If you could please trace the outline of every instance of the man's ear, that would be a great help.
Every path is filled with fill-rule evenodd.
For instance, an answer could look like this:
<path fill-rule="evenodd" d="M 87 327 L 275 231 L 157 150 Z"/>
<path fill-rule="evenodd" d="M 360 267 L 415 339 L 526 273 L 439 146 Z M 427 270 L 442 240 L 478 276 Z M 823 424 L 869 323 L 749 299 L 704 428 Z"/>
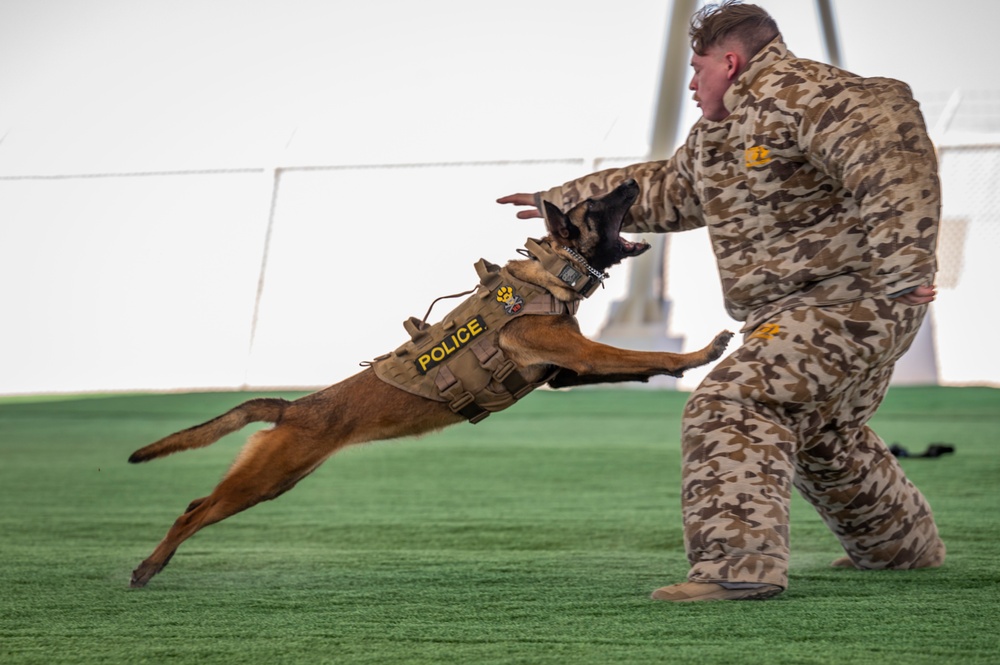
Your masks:
<path fill-rule="evenodd" d="M 573 239 L 579 235 L 579 231 L 559 208 L 550 202 L 546 200 L 543 202 L 545 210 L 545 218 L 550 232 L 555 236 L 565 240 Z"/>
<path fill-rule="evenodd" d="M 735 79 L 740 73 L 743 63 L 743 59 L 739 52 L 735 51 L 729 51 L 723 56 L 727 64 L 727 78 L 731 81 Z"/>

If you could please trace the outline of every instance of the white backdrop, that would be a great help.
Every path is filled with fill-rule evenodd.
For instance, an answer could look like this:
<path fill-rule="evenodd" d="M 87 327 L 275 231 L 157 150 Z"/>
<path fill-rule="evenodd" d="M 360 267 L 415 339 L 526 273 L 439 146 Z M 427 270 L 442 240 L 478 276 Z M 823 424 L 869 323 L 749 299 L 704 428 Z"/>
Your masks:
<path fill-rule="evenodd" d="M 0 394 L 324 385 L 358 372 L 358 363 L 394 349 L 406 339 L 401 323 L 410 316 L 422 317 L 433 298 L 466 290 L 477 282 L 472 265 L 480 256 L 499 263 L 514 257 L 528 235 L 541 235 L 540 222 L 513 220 L 510 210 L 492 202 L 498 192 L 540 188 L 587 172 L 595 165 L 569 160 L 525 163 L 280 170 L 272 212 L 273 172 L 256 171 L 0 181 L 0 219 L 6 220 L 0 251 L 0 313 Z M 942 253 L 942 289 L 932 317 L 939 377 L 944 384 L 998 384 L 1000 359 L 987 339 L 993 312 L 981 305 L 991 275 L 1000 227 L 994 184 L 1000 176 L 1000 150 L 944 152 L 945 216 Z M 704 232 L 671 235 L 668 258 L 669 294 L 673 302 L 671 334 L 684 336 L 686 350 L 700 347 L 722 328 L 738 329 L 723 311 L 717 276 Z M 579 314 L 584 332 L 594 335 L 603 323 L 610 303 L 625 296 L 628 264 L 614 268 L 606 288 L 587 301 Z M 271 234 L 253 341 L 255 303 L 270 220 Z M 678 386 L 692 388 L 704 373 L 693 370 Z M 449 302 L 438 303 L 432 318 L 448 312 Z M 435 206 L 416 205 L 434 192 Z M 950 227 L 962 219 L 961 234 Z"/>
<path fill-rule="evenodd" d="M 670 0 L 509 0 L 499 3 L 444 0 L 344 3 L 315 0 L 133 0 L 2 0 L 0 9 L 0 394 L 327 384 L 358 370 L 358 362 L 390 350 L 405 340 L 401 320 L 423 314 L 432 298 L 472 287 L 476 258 L 502 262 L 541 228 L 493 202 L 501 194 L 545 188 L 592 170 L 597 155 L 636 161 L 646 155 Z M 997 90 L 972 63 L 988 62 L 992 24 L 974 18 L 992 10 L 987 0 L 960 2 L 961 10 L 935 0 L 836 0 L 846 66 L 863 75 L 889 75 L 911 82 L 935 125 L 942 102 L 955 88 Z M 1000 384 L 1000 360 L 990 339 L 989 274 L 997 241 L 996 151 L 983 157 L 949 152 L 943 158 L 946 214 L 964 251 L 955 283 L 941 291 L 933 322 L 942 381 Z M 731 323 L 722 310 L 718 281 L 704 234 L 688 233 L 671 238 L 669 260 L 673 334 L 684 336 L 686 348 L 698 347 Z M 778 21 L 792 50 L 803 57 L 824 58 L 813 4 L 796 0 L 758 0 Z M 629 276 L 621 267 L 580 313 L 584 331 L 596 333 L 612 300 L 623 296 Z M 272 229 L 253 345 L 251 332 L 268 228 Z M 693 371 L 680 387 L 691 387 L 701 376 Z M 281 167 L 272 211 L 275 167 Z M 688 104 L 685 126 L 697 111 Z"/>

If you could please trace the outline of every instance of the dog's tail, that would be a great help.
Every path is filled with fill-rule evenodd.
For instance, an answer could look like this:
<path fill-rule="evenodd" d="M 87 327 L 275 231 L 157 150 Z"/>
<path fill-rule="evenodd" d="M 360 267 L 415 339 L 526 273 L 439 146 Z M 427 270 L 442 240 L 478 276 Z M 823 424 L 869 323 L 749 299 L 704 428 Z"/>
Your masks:
<path fill-rule="evenodd" d="M 185 450 L 207 446 L 253 422 L 277 422 L 290 402 L 279 398 L 261 398 L 250 400 L 207 422 L 175 433 L 135 451 L 129 458 L 130 463 L 144 462 Z"/>

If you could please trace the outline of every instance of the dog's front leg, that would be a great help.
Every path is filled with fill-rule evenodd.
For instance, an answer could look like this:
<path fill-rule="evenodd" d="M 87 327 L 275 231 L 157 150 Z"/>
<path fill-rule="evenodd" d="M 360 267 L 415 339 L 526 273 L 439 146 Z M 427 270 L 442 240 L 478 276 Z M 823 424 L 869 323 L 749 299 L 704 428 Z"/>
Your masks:
<path fill-rule="evenodd" d="M 727 331 L 722 332 L 707 346 L 695 352 L 681 354 L 622 349 L 592 341 L 582 334 L 575 319 L 569 316 L 542 316 L 528 315 L 509 323 L 501 332 L 500 345 L 511 360 L 520 366 L 539 365 L 553 365 L 569 370 L 557 376 L 553 385 L 563 386 L 620 381 L 644 381 L 655 375 L 682 376 L 685 371 L 719 359 L 733 335 Z"/>
<path fill-rule="evenodd" d="M 563 388 L 586 385 L 619 383 L 628 382 L 648 382 L 651 376 L 643 375 L 637 375 L 633 373 L 621 374 L 594 374 L 580 375 L 563 367 L 553 378 L 548 381 L 547 386 L 554 388 Z"/>

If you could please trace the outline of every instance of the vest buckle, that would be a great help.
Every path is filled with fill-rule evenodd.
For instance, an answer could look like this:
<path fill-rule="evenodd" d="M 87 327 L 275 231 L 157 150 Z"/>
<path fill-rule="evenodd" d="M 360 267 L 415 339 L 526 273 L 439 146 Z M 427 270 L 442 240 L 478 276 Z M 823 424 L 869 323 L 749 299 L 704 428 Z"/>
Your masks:
<path fill-rule="evenodd" d="M 484 409 L 475 403 L 474 396 L 468 391 L 463 391 L 448 404 L 453 412 L 462 416 L 467 419 L 470 423 L 475 424 L 488 417 L 490 412 Z"/>

